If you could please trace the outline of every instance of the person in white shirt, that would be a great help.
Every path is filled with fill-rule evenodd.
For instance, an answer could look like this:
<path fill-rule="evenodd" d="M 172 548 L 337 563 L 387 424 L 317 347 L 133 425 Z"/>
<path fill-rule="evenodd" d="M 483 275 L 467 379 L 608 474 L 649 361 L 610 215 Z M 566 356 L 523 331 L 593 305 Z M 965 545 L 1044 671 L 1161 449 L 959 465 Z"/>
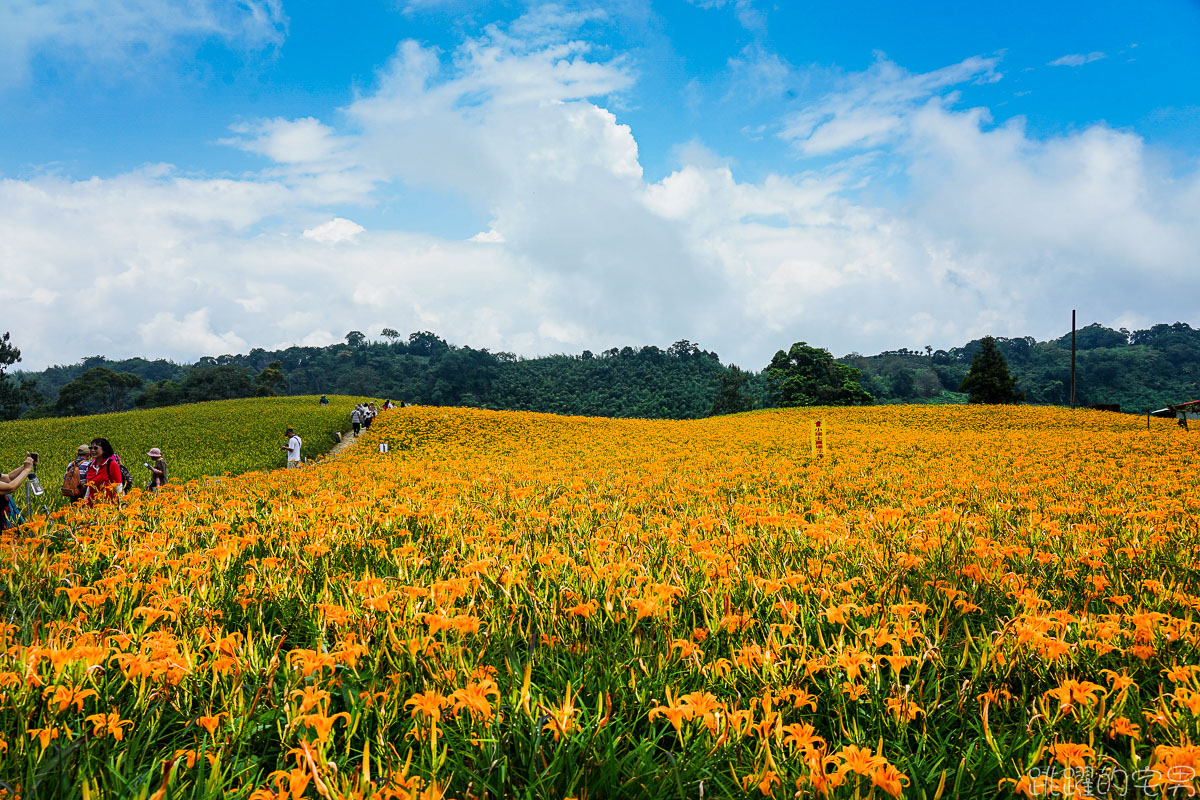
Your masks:
<path fill-rule="evenodd" d="M 287 451 L 287 468 L 297 468 L 300 466 L 302 441 L 300 437 L 296 435 L 293 429 L 289 427 L 286 432 L 287 440 L 287 444 L 280 448 Z"/>

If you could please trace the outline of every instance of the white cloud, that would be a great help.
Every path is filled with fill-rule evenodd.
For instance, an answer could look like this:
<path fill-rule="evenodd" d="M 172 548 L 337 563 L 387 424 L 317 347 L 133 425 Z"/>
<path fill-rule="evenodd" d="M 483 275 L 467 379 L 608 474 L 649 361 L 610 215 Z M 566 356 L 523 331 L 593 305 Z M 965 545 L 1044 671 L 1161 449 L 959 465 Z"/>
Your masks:
<path fill-rule="evenodd" d="M 954 113 L 932 104 L 915 117 L 905 146 L 912 149 L 910 207 L 891 211 L 848 203 L 829 185 L 800 186 L 781 178 L 758 185 L 737 184 L 727 171 L 682 170 L 649 191 L 656 210 L 688 223 L 693 250 L 719 260 L 726 275 L 743 275 L 741 321 L 755 320 L 746 335 L 762 343 L 803 338 L 868 353 L 886 347 L 953 344 L 981 334 L 1050 336 L 1063 330 L 1066 310 L 1079 306 L 1089 318 L 1113 323 L 1136 308 L 1147 319 L 1195 319 L 1200 281 L 1190 262 L 1200 246 L 1200 173 L 1178 178 L 1160 173 L 1137 137 L 1098 126 L 1080 134 L 1046 142 L 1031 139 L 1019 125 L 986 131 L 981 114 Z M 781 223 L 765 227 L 754 218 L 774 211 Z"/>
<path fill-rule="evenodd" d="M 243 49 L 281 44 L 288 24 L 279 0 L 52 0 L 10 0 L 0 5 L 0 87 L 19 83 L 27 77 L 31 58 L 43 54 L 58 62 L 95 64 L 130 69 L 162 58 L 181 42 L 196 42 L 216 38 Z"/>
<path fill-rule="evenodd" d="M 1063 66 L 1078 67 L 1096 61 L 1107 58 L 1107 53 L 1094 51 L 1086 54 L 1071 54 L 1062 56 L 1052 61 L 1048 62 L 1048 66 Z"/>
<path fill-rule="evenodd" d="M 732 6 L 737 21 L 747 30 L 756 33 L 763 33 L 766 29 L 766 18 L 765 13 L 755 6 L 754 0 L 687 0 L 692 4 L 705 9 L 721 9 Z"/>
<path fill-rule="evenodd" d="M 731 58 L 727 61 L 731 74 L 730 94 L 755 101 L 782 96 L 786 92 L 792 72 L 792 66 L 778 54 L 768 51 L 759 44 L 745 46 L 737 57 Z"/>
<path fill-rule="evenodd" d="M 249 135 L 253 138 L 232 139 L 222 142 L 241 147 L 245 150 L 263 155 L 280 164 L 320 164 L 334 160 L 341 149 L 332 129 L 313 117 L 295 120 L 275 119 L 261 121 L 255 124 L 242 123 L 231 127 L 236 133 Z"/>
<path fill-rule="evenodd" d="M 173 313 L 162 311 L 153 314 L 149 321 L 136 325 L 144 347 L 158 348 L 163 347 L 173 350 L 198 349 L 206 353 L 219 354 L 245 352 L 246 341 L 232 332 L 218 333 L 213 331 L 209 320 L 210 312 L 209 308 L 202 308 L 185 315 L 180 319 Z"/>
<path fill-rule="evenodd" d="M 999 58 L 971 57 L 957 64 L 922 74 L 911 74 L 879 54 L 876 63 L 864 72 L 847 76 L 838 89 L 788 117 L 780 134 L 782 138 L 791 142 L 803 155 L 825 155 L 852 148 L 865 149 L 892 143 L 905 135 L 908 121 L 919 108 L 942 97 L 951 87 L 968 82 L 994 82 L 1002 77 L 996 70 Z"/>
<path fill-rule="evenodd" d="M 352 241 L 366 229 L 350 220 L 342 218 L 335 218 L 313 228 L 303 231 L 304 237 L 323 244 L 334 244 Z"/>
<path fill-rule="evenodd" d="M 512 29 L 495 29 L 447 55 L 405 42 L 379 74 L 378 87 L 362 94 L 336 120 L 272 120 L 240 127 L 235 143 L 270 160 L 261 173 L 236 179 L 184 178 L 168 167 L 153 167 L 103 180 L 0 180 L 0 305 L 30 367 L 97 353 L 184 358 L 275 344 L 327 344 L 351 329 L 434 330 L 455 342 L 529 354 L 692 339 L 747 367 L 760 368 L 776 349 L 801 339 L 842 352 L 930 344 L 944 347 L 984 333 L 1045 336 L 1062 332 L 1054 320 L 1073 307 L 1098 320 L 1197 318 L 1200 280 L 1192 262 L 1200 247 L 1200 172 L 1160 167 L 1138 136 L 1099 125 L 1050 140 L 1035 138 L 1017 121 L 995 127 L 984 109 L 959 110 L 948 96 L 959 83 L 996 79 L 997 59 L 976 58 L 920 75 L 882 60 L 787 120 L 786 134 L 802 152 L 831 156 L 823 170 L 741 181 L 732 163 L 695 140 L 676 149 L 680 168 L 659 182 L 646 181 L 633 131 L 603 104 L 604 98 L 630 90 L 634 76 L 621 58 L 602 60 L 584 42 L 516 39 Z M 372 225 L 369 233 L 333 210 L 386 197 L 396 188 L 452 193 L 488 221 L 486 231 L 456 239 Z M 905 175 L 908 194 L 888 207 L 856 199 L 890 170 Z M 72 324 L 81 310 L 103 309 L 104 321 L 81 336 Z M 859 151 L 887 146 L 887 160 Z M 551 29 L 532 18 L 529 29 Z"/>
<path fill-rule="evenodd" d="M 469 241 L 487 243 L 504 243 L 505 239 L 502 233 L 493 228 L 476 234 L 471 237 Z"/>

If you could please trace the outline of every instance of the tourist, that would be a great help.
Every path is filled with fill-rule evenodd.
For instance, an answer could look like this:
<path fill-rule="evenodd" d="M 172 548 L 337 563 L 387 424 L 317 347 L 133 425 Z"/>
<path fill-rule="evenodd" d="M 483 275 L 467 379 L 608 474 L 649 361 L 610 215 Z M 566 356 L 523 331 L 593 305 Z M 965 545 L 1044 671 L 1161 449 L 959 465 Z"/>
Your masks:
<path fill-rule="evenodd" d="M 167 482 L 167 471 L 165 461 L 161 449 L 157 447 L 153 447 L 146 454 L 153 462 L 144 464 L 151 473 L 148 489 L 157 493 L 158 489 Z"/>
<path fill-rule="evenodd" d="M 116 455 L 111 444 L 106 438 L 96 437 L 91 442 L 90 448 L 91 462 L 88 469 L 86 503 L 92 505 L 98 502 L 115 501 L 124 484 L 123 477 L 120 466 L 120 459 Z"/>
<path fill-rule="evenodd" d="M 87 488 L 87 476 L 91 461 L 91 450 L 89 444 L 82 444 L 77 447 L 77 451 L 75 459 L 67 465 L 64 475 L 61 492 L 64 497 L 68 498 L 70 503 L 78 502 L 85 497 Z"/>
<path fill-rule="evenodd" d="M 287 456 L 286 469 L 300 468 L 301 460 L 302 439 L 294 431 L 290 426 L 286 431 L 287 443 L 281 448 L 287 451 Z"/>
<path fill-rule="evenodd" d="M 361 406 L 357 405 L 352 411 L 350 417 L 353 433 L 356 437 L 359 434 L 362 421 L 362 417 Z"/>
<path fill-rule="evenodd" d="M 7 473 L 0 474 L 0 530 L 6 529 L 10 523 L 9 511 L 10 505 L 15 509 L 10 497 L 32 474 L 37 464 L 37 454 L 27 452 L 25 460 L 20 467 Z"/>

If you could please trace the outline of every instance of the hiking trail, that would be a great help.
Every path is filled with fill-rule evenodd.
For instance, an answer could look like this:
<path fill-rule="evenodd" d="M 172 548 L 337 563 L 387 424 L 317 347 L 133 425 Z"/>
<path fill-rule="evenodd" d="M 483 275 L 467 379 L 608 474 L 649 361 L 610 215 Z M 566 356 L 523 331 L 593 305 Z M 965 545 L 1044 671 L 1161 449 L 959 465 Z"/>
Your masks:
<path fill-rule="evenodd" d="M 338 456 L 347 448 L 357 441 L 357 437 L 355 437 L 351 431 L 342 432 L 342 440 L 338 442 L 325 454 L 327 458 L 332 458 Z"/>

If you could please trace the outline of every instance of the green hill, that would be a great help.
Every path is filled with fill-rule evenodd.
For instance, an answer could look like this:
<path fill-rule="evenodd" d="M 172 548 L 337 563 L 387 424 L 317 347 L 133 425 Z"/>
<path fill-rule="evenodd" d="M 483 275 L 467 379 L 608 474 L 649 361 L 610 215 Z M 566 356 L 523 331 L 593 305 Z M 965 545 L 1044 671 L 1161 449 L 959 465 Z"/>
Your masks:
<path fill-rule="evenodd" d="M 398 402 L 619 417 L 696 418 L 710 414 L 719 388 L 732 371 L 716 354 L 683 339 L 664 350 L 654 346 L 613 348 L 597 353 L 522 358 L 510 353 L 454 346 L 430 332 L 415 332 L 405 339 L 389 330 L 389 341 L 369 342 L 358 333 L 342 344 L 206 357 L 191 365 L 141 359 L 111 361 L 96 355 L 78 363 L 17 375 L 29 389 L 24 397 L 0 406 L 0 416 L 51 416 L 273 394 L 338 394 L 392 398 Z M 1077 405 L 1116 404 L 1133 413 L 1200 396 L 1200 331 L 1182 322 L 1130 332 L 1093 324 L 1078 331 Z M 945 350 L 895 350 L 869 356 L 850 354 L 837 360 L 861 370 L 863 387 L 881 403 L 953 403 L 967 400 L 958 390 L 980 340 Z M 1029 403 L 1067 405 L 1070 399 L 1070 334 L 1043 343 L 1029 337 L 996 340 Z M 130 375 L 108 392 L 78 385 L 90 369 Z M 754 408 L 770 406 L 763 372 L 750 371 L 744 390 Z M 8 378 L 10 398 L 19 381 Z M 819 346 L 819 333 L 807 337 Z"/>
<path fill-rule="evenodd" d="M 1172 403 L 1200 397 L 1200 331 L 1182 322 L 1131 332 L 1092 324 L 1077 331 L 1076 405 L 1117 404 L 1124 411 L 1138 413 Z M 965 395 L 955 395 L 981 342 L 977 340 L 949 350 L 910 351 L 905 349 L 868 356 L 853 354 L 839 360 L 862 370 L 862 385 L 880 402 L 965 402 Z M 1030 337 L 996 340 L 1029 403 L 1066 406 L 1070 401 L 1070 366 L 1071 338 L 1069 334 L 1041 343 Z"/>
<path fill-rule="evenodd" d="M 333 433 L 348 428 L 348 416 L 356 399 L 331 395 L 329 406 L 321 407 L 316 396 L 240 399 L 80 417 L 9 421 L 0 423 L 0 469 L 6 472 L 20 465 L 26 450 L 40 453 L 39 475 L 46 490 L 43 501 L 53 507 L 62 503 L 60 484 L 67 464 L 74 458 L 77 446 L 97 437 L 107 438 L 133 476 L 136 486 L 146 486 L 148 475 L 142 464 L 151 446 L 163 449 L 171 482 L 187 481 L 205 475 L 235 474 L 284 466 L 284 429 L 291 425 L 303 439 L 302 456 L 309 459 L 328 451 L 334 443 Z M 24 502 L 24 491 L 16 498 Z"/>

